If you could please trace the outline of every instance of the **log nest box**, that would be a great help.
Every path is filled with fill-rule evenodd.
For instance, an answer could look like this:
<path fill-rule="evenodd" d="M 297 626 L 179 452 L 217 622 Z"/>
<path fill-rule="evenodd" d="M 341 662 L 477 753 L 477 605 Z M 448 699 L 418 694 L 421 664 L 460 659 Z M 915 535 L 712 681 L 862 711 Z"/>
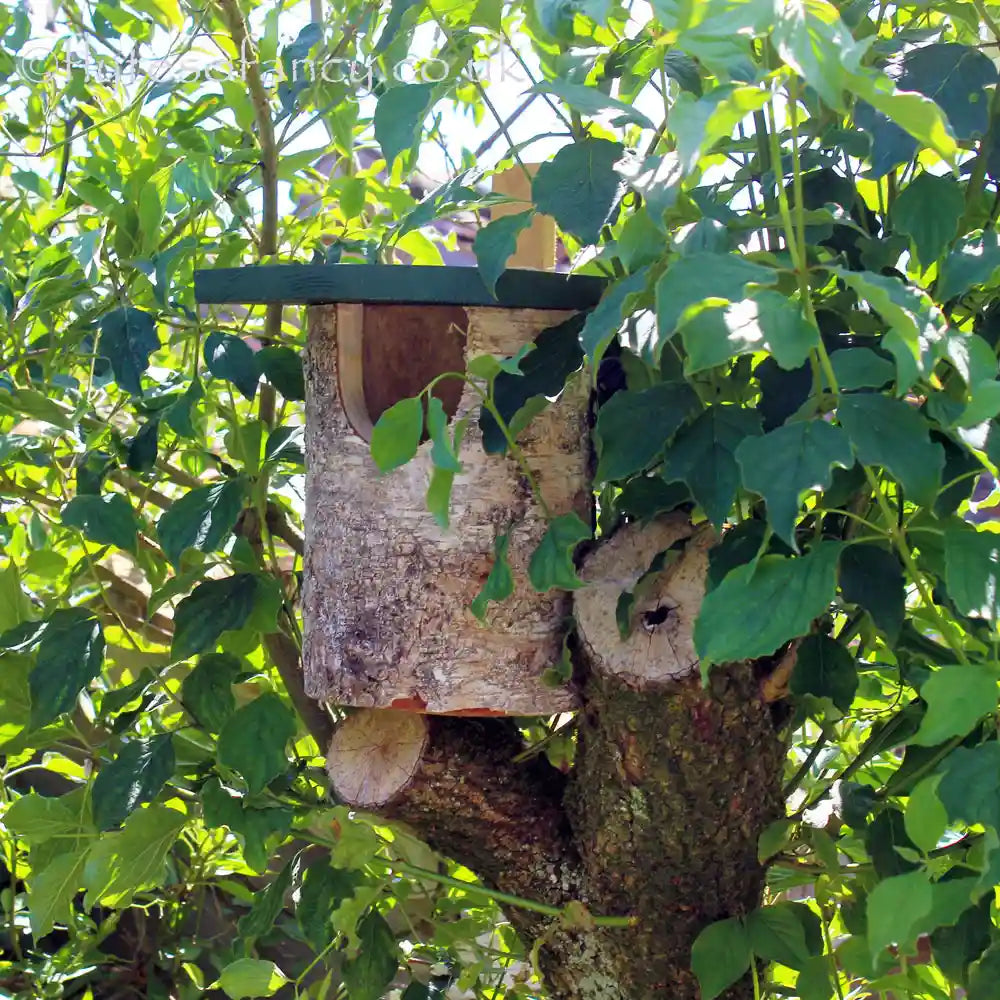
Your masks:
<path fill-rule="evenodd" d="M 465 372 L 468 360 L 482 354 L 511 357 L 538 335 L 599 301 L 601 279 L 524 270 L 504 272 L 492 296 L 475 269 L 393 265 L 273 265 L 196 272 L 196 297 L 200 303 L 308 304 L 306 354 L 306 547 L 304 563 L 304 680 L 310 697 L 339 705 L 465 715 L 546 715 L 576 707 L 572 691 L 544 684 L 541 674 L 559 660 L 572 609 L 569 593 L 535 593 L 527 579 L 528 560 L 545 531 L 545 521 L 516 461 L 508 455 L 486 454 L 478 421 L 479 397 L 461 378 L 443 379 L 434 390 L 450 421 L 471 415 L 458 455 L 462 468 L 453 482 L 449 528 L 441 528 L 427 512 L 425 498 L 432 467 L 429 440 L 422 443 L 414 460 L 388 474 L 379 473 L 368 450 L 372 426 L 398 400 L 417 395 L 442 372 Z M 588 471 L 587 383 L 579 372 L 518 441 L 552 515 L 575 511 L 588 520 L 591 500 Z M 496 537 L 507 531 L 515 589 L 511 599 L 492 606 L 486 626 L 468 610 L 491 570 Z"/>

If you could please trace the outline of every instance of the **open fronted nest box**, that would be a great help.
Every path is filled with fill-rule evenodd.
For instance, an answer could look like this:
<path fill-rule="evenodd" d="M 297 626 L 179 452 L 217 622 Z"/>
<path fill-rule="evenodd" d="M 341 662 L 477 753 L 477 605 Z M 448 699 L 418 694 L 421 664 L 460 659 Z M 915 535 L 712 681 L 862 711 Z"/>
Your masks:
<path fill-rule="evenodd" d="M 442 372 L 465 372 L 467 360 L 481 354 L 510 357 L 544 330 L 597 303 L 603 286 L 600 279 L 532 271 L 506 271 L 492 297 L 475 269 L 392 265 L 279 265 L 196 272 L 196 295 L 199 303 L 309 304 L 306 357 L 306 550 L 304 567 L 305 681 L 310 697 L 341 705 L 474 715 L 542 715 L 574 708 L 569 689 L 544 685 L 540 675 L 559 660 L 571 610 L 568 593 L 534 593 L 527 578 L 528 560 L 545 531 L 545 522 L 514 458 L 484 452 L 478 421 L 479 399 L 460 379 L 443 379 L 434 390 L 451 421 L 472 414 L 458 455 L 464 469 L 453 481 L 450 528 L 441 529 L 426 510 L 425 496 L 432 469 L 429 440 L 422 443 L 414 460 L 390 473 L 380 474 L 368 452 L 371 429 L 382 413 L 398 400 L 417 395 Z M 552 515 L 575 511 L 589 518 L 587 387 L 581 375 L 518 439 Z M 468 608 L 492 568 L 495 536 L 509 529 L 515 596 L 490 608 L 489 625 L 481 625 Z"/>

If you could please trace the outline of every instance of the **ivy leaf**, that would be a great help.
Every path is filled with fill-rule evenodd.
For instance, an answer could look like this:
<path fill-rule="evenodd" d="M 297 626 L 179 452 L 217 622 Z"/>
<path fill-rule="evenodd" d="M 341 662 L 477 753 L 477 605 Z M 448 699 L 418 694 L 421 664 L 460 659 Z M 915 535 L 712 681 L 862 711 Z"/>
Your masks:
<path fill-rule="evenodd" d="M 242 958 L 229 963 L 222 971 L 216 985 L 232 1000 L 247 1000 L 254 998 L 273 996 L 289 980 L 273 961 L 249 958 Z"/>
<path fill-rule="evenodd" d="M 840 558 L 840 584 L 842 593 L 846 601 L 856 604 L 868 612 L 877 626 L 893 641 L 899 634 L 905 615 L 905 582 L 901 564 L 892 552 L 871 543 L 861 543 L 845 547 Z"/>
<path fill-rule="evenodd" d="M 244 340 L 237 336 L 213 331 L 206 339 L 203 350 L 204 359 L 207 367 L 213 376 L 232 383 L 247 400 L 254 401 L 261 372 L 260 364 L 253 350 Z"/>
<path fill-rule="evenodd" d="M 579 336 L 579 341 L 589 364 L 594 365 L 617 335 L 622 325 L 623 317 L 630 298 L 643 292 L 648 278 L 648 269 L 644 268 L 615 282 L 606 288 L 598 305 L 587 314 Z"/>
<path fill-rule="evenodd" d="M 964 195 L 958 184 L 947 177 L 934 175 L 924 171 L 903 189 L 893 205 L 890 217 L 894 229 L 908 236 L 913 240 L 919 260 L 924 269 L 936 262 L 951 241 L 955 238 L 965 207 Z"/>
<path fill-rule="evenodd" d="M 686 383 L 669 383 L 663 382 L 638 392 L 622 391 L 615 393 L 599 412 L 594 434 L 598 463 L 595 482 L 620 480 L 647 467 L 662 451 L 665 445 L 699 403 L 694 392 Z M 644 427 L 644 434 L 635 433 L 637 427 Z"/>
<path fill-rule="evenodd" d="M 1000 535 L 984 529 L 976 529 L 959 520 L 953 519 L 946 524 L 944 536 L 945 577 L 948 594 L 962 613 L 968 615 L 986 614 L 992 621 L 997 621 L 999 600 L 998 581 L 1000 574 Z"/>
<path fill-rule="evenodd" d="M 419 83 L 393 87 L 384 91 L 378 99 L 373 118 L 375 139 L 382 151 L 386 164 L 386 168 L 390 171 L 398 155 L 412 148 L 417 138 L 417 130 L 422 124 L 429 109 L 433 88 L 429 83 Z"/>
<path fill-rule="evenodd" d="M 955 736 L 963 736 L 970 732 L 982 718 L 996 709 L 998 697 L 997 674 L 991 667 L 981 664 L 970 663 L 961 665 L 942 666 L 933 672 L 920 688 L 920 696 L 928 705 L 919 729 L 909 742 L 917 745 L 936 746 Z"/>
<path fill-rule="evenodd" d="M 740 481 L 735 455 L 738 447 L 748 437 L 761 434 L 760 416 L 753 411 L 735 405 L 710 405 L 689 425 L 681 428 L 665 453 L 662 476 L 666 482 L 681 481 L 687 484 L 693 497 L 717 527 L 721 527 L 729 515 Z"/>
<path fill-rule="evenodd" d="M 148 368 L 150 355 L 160 348 L 160 341 L 155 329 L 155 319 L 150 313 L 130 307 L 121 307 L 104 316 L 100 323 L 100 332 L 96 353 L 110 362 L 115 381 L 124 390 L 134 395 L 141 395 L 141 376 Z"/>
<path fill-rule="evenodd" d="M 701 930 L 692 946 L 691 965 L 700 985 L 702 1000 L 713 1000 L 741 978 L 749 969 L 752 958 L 749 936 L 743 922 L 737 918 L 730 918 L 710 924 Z"/>
<path fill-rule="evenodd" d="M 811 918 L 818 923 L 818 919 L 806 905 L 790 902 L 780 902 L 753 910 L 746 918 L 746 926 L 750 947 L 754 955 L 769 961 L 774 961 L 793 969 L 801 969 L 811 956 L 810 948 L 807 942 L 805 921 Z"/>
<path fill-rule="evenodd" d="M 530 581 L 535 590 L 544 593 L 553 588 L 568 590 L 579 588 L 584 584 L 577 575 L 573 560 L 573 555 L 578 544 L 592 536 L 591 530 L 574 511 L 551 519 L 545 534 L 530 559 L 528 573 Z"/>
<path fill-rule="evenodd" d="M 212 485 L 193 489 L 175 501 L 159 518 L 156 528 L 159 540 L 165 554 L 175 569 L 180 567 L 182 554 L 190 547 L 202 552 L 216 551 L 229 535 L 243 507 L 246 494 L 246 482 L 240 477 Z"/>
<path fill-rule="evenodd" d="M 655 288 L 658 340 L 658 349 L 670 339 L 678 328 L 688 321 L 702 308 L 727 302 L 739 302 L 746 298 L 747 287 L 753 284 L 773 285 L 779 279 L 776 271 L 732 254 L 720 254 L 697 252 L 679 259 L 671 264 L 657 282 Z"/>
<path fill-rule="evenodd" d="M 489 602 L 493 601 L 500 602 L 510 597 L 514 591 L 513 575 L 507 557 L 510 537 L 508 531 L 496 536 L 494 543 L 494 562 L 489 574 L 479 593 L 470 605 L 470 609 L 477 619 L 484 623 Z"/>
<path fill-rule="evenodd" d="M 797 696 L 809 695 L 818 698 L 827 698 L 845 715 L 850 709 L 858 686 L 858 674 L 856 660 L 843 645 L 825 635 L 811 634 L 803 640 L 797 651 L 794 671 L 790 683 L 790 691 Z"/>
<path fill-rule="evenodd" d="M 704 670 L 712 664 L 752 659 L 771 654 L 785 642 L 808 632 L 814 619 L 825 613 L 836 592 L 836 570 L 841 544 L 822 541 L 804 556 L 793 558 L 765 554 L 759 561 L 737 567 L 706 595 L 694 631 L 695 646 Z M 733 608 L 740 608 L 740 614 L 733 614 Z"/>
<path fill-rule="evenodd" d="M 587 115 L 593 116 L 608 112 L 617 112 L 612 124 L 619 126 L 631 123 L 646 129 L 655 129 L 653 122 L 644 114 L 631 105 L 611 97 L 595 87 L 574 83 L 564 79 L 542 81 L 529 88 L 528 93 L 551 94 L 559 98 L 571 108 Z"/>
<path fill-rule="evenodd" d="M 950 822 L 980 823 L 995 828 L 1000 828 L 1000 787 L 997 782 L 997 775 L 1000 771 L 1000 743 L 988 742 L 973 748 L 959 747 L 951 752 L 944 760 L 941 766 L 942 775 L 938 790 L 939 798 L 947 811 Z"/>
<path fill-rule="evenodd" d="M 31 703 L 30 726 L 36 728 L 45 725 L 73 707 L 80 691 L 99 674 L 104 659 L 105 641 L 100 621 L 92 612 L 82 608 L 58 609 L 47 619 L 36 656 L 35 665 L 29 676 Z"/>
<path fill-rule="evenodd" d="M 423 433 L 424 414 L 421 396 L 401 399 L 382 413 L 374 427 L 371 434 L 370 448 L 372 457 L 381 472 L 385 473 L 410 461 L 415 455 Z"/>
<path fill-rule="evenodd" d="M 244 668 L 238 658 L 228 653 L 209 653 L 200 657 L 196 665 L 183 680 L 181 687 L 181 696 L 184 706 L 204 728 L 212 732 L 219 732 L 236 708 L 235 696 L 232 691 L 232 684 Z"/>
<path fill-rule="evenodd" d="M 171 660 L 182 660 L 211 649 L 225 631 L 239 629 L 245 625 L 253 609 L 257 591 L 256 577 L 249 573 L 240 573 L 221 580 L 208 580 L 198 585 L 177 607 L 174 618 L 174 633 L 171 650 Z"/>
<path fill-rule="evenodd" d="M 342 975 L 347 994 L 353 1000 L 380 1000 L 398 970 L 398 950 L 395 938 L 387 922 L 376 910 L 370 910 L 358 926 L 357 930 L 360 946 L 357 956 L 344 962 Z"/>
<path fill-rule="evenodd" d="M 870 953 L 874 961 L 886 947 L 897 945 L 901 954 L 911 953 L 917 937 L 931 911 L 933 900 L 932 887 L 923 869 L 905 874 L 886 878 L 876 884 L 867 897 L 867 933 Z"/>
<path fill-rule="evenodd" d="M 473 251 L 476 257 L 479 271 L 486 286 L 495 297 L 495 284 L 506 268 L 507 260 L 515 251 L 519 235 L 532 223 L 534 213 L 530 210 L 517 214 L 507 215 L 496 218 L 483 228 L 479 229 L 473 242 Z"/>
<path fill-rule="evenodd" d="M 295 718 L 277 694 L 268 691 L 231 715 L 220 732 L 216 754 L 221 765 L 239 773 L 246 781 L 250 795 L 259 793 L 288 766 L 285 746 L 295 733 Z"/>
<path fill-rule="evenodd" d="M 588 138 L 565 146 L 549 161 L 541 165 L 532 181 L 532 197 L 538 211 L 553 216 L 560 228 L 574 235 L 584 244 L 596 243 L 604 224 L 610 220 L 616 211 L 622 191 L 622 180 L 614 168 L 624 153 L 622 144 L 604 139 Z"/>
<path fill-rule="evenodd" d="M 922 504 L 932 504 L 940 486 L 940 477 L 944 464 L 944 451 L 940 444 L 931 441 L 928 422 L 916 409 L 901 400 L 871 394 L 843 397 L 837 412 L 838 420 L 847 432 L 859 460 L 866 465 L 882 466 L 896 478 L 913 500 Z"/>
<path fill-rule="evenodd" d="M 117 493 L 110 493 L 103 496 L 89 494 L 77 496 L 62 508 L 61 517 L 63 524 L 80 529 L 88 540 L 101 545 L 113 545 L 129 552 L 136 553 L 138 544 L 138 526 L 132 506 L 124 495 Z"/>
<path fill-rule="evenodd" d="M 288 347 L 270 346 L 262 349 L 256 353 L 256 360 L 262 373 L 284 398 L 291 401 L 303 401 L 305 397 L 305 390 L 303 368 L 300 353 Z"/>
<path fill-rule="evenodd" d="M 992 230 L 977 237 L 962 240 L 945 259 L 941 267 L 935 291 L 937 299 L 943 303 L 963 294 L 973 287 L 989 283 L 1000 264 L 1000 233 Z"/>
<path fill-rule="evenodd" d="M 101 769 L 94 782 L 92 796 L 94 822 L 100 831 L 115 829 L 139 806 L 154 799 L 174 772 L 175 758 L 171 734 L 163 734 L 146 740 L 133 740 L 127 743 L 112 762 Z"/>
<path fill-rule="evenodd" d="M 844 431 L 821 420 L 809 420 L 784 425 L 758 438 L 748 438 L 737 448 L 736 457 L 741 469 L 744 486 L 765 498 L 769 522 L 777 535 L 795 547 L 794 530 L 796 517 L 800 508 L 800 496 L 805 490 L 830 487 L 834 467 L 849 468 L 855 464 L 848 438 Z"/>

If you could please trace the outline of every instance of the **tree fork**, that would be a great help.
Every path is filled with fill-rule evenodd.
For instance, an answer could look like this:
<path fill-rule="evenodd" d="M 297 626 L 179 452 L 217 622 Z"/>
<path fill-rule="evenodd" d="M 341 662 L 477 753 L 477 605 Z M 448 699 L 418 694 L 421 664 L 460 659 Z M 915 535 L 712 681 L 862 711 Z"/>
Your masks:
<path fill-rule="evenodd" d="M 765 873 L 756 856 L 759 833 L 782 813 L 781 781 L 783 750 L 771 707 L 762 697 L 758 664 L 744 663 L 713 669 L 707 686 L 702 686 L 691 633 L 703 595 L 713 532 L 675 516 L 642 527 L 628 526 L 592 551 L 581 572 L 588 586 L 577 593 L 578 662 L 586 703 L 579 716 L 577 758 L 569 781 L 539 756 L 517 764 L 523 745 L 513 721 L 426 716 L 389 710 L 355 712 L 336 730 L 327 763 L 335 792 L 348 803 L 408 824 L 435 849 L 472 868 L 491 888 L 575 912 L 579 918 L 567 921 L 510 906 L 509 917 L 526 941 L 533 942 L 550 992 L 561 1000 L 698 1000 L 698 986 L 690 967 L 692 942 L 706 924 L 759 906 Z M 621 592 L 632 591 L 632 632 L 622 640 L 614 613 Z M 587 916 L 634 916 L 636 925 L 626 930 L 596 926 Z M 748 981 L 730 990 L 731 998 L 750 996 Z"/>

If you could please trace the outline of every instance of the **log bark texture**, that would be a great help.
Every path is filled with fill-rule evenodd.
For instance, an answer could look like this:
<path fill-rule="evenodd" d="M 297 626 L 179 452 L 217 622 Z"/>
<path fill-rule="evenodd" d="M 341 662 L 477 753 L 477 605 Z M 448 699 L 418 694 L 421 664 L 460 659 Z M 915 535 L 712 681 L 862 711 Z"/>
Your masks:
<path fill-rule="evenodd" d="M 576 700 L 568 688 L 551 688 L 541 682 L 541 673 L 559 659 L 571 609 L 569 594 L 536 594 L 527 581 L 527 564 L 547 525 L 515 459 L 485 454 L 477 421 L 480 399 L 467 384 L 458 399 L 454 421 L 471 415 L 458 456 L 464 468 L 453 480 L 450 528 L 440 528 L 426 512 L 425 496 L 433 467 L 429 440 L 420 445 L 416 458 L 390 474 L 380 475 L 371 460 L 362 411 L 373 403 L 362 387 L 370 381 L 358 368 L 378 356 L 357 341 L 379 329 L 389 343 L 382 362 L 394 365 L 391 381 L 404 388 L 407 360 L 398 343 L 421 343 L 415 332 L 394 342 L 384 311 L 427 307 L 317 306 L 310 308 L 307 355 L 306 454 L 308 467 L 303 608 L 305 627 L 304 671 L 307 693 L 318 700 L 359 707 L 398 708 L 440 713 L 542 715 L 575 708 Z M 551 513 L 588 512 L 586 387 L 579 375 L 518 439 Z M 465 369 L 465 360 L 481 354 L 511 355 L 569 314 L 551 311 L 469 307 L 464 330 L 449 322 L 453 345 L 439 328 L 427 343 L 446 345 L 440 371 Z M 491 571 L 495 536 L 508 530 L 515 596 L 490 610 L 490 627 L 484 628 L 467 609 Z M 413 358 L 409 394 L 420 393 L 434 367 L 424 358 Z"/>
<path fill-rule="evenodd" d="M 508 720 L 423 717 L 417 736 L 419 761 L 397 780 L 386 779 L 372 810 L 408 824 L 434 848 L 466 864 L 496 889 L 560 907 L 579 902 L 572 920 L 554 919 L 512 907 L 507 912 L 527 943 L 534 943 L 551 996 L 564 1000 L 698 1000 L 699 990 L 690 968 L 691 944 L 706 923 L 751 911 L 760 904 L 764 873 L 756 858 L 759 833 L 783 812 L 780 780 L 784 751 L 771 706 L 761 695 L 761 678 L 771 663 L 737 663 L 714 669 L 703 687 L 690 633 L 703 595 L 713 532 L 676 515 L 644 527 L 627 526 L 591 553 L 580 573 L 588 585 L 578 593 L 576 658 L 582 693 L 576 759 L 567 777 L 539 757 L 515 762 L 523 748 L 516 727 Z M 345 726 L 384 734 L 388 742 L 399 729 L 392 711 L 352 715 Z M 356 781 L 351 756 L 332 751 L 328 762 L 334 791 L 342 796 Z M 633 631 L 623 642 L 613 613 L 618 593 L 634 588 Z M 591 915 L 632 916 L 635 922 L 629 929 L 599 928 L 586 919 Z M 731 1000 L 754 995 L 746 980 L 727 992 Z M 653 574 L 648 569 L 658 553 L 668 553 Z M 403 756 L 414 758 L 412 741 Z"/>

